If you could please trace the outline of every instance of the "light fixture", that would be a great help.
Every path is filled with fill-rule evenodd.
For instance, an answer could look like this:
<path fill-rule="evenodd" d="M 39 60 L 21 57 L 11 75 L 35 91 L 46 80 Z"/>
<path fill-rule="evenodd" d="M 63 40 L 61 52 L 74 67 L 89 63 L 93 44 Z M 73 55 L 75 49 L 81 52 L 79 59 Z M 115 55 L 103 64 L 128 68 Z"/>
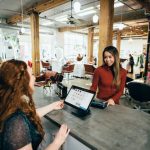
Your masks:
<path fill-rule="evenodd" d="M 130 42 L 134 41 L 133 40 L 130 36 L 129 41 Z"/>
<path fill-rule="evenodd" d="M 21 33 L 25 33 L 25 28 L 23 27 L 21 27 Z"/>
<path fill-rule="evenodd" d="M 118 1 L 114 3 L 114 6 L 115 8 L 123 6 L 124 4 Z"/>
<path fill-rule="evenodd" d="M 93 23 L 97 23 L 98 21 L 98 15 L 95 14 L 93 17 Z"/>
<path fill-rule="evenodd" d="M 93 22 L 93 23 L 97 23 L 99 18 L 97 14 L 95 13 L 92 18 Z M 95 6 L 96 8 L 96 4 L 94 4 Z M 94 3 L 95 3 L 95 2 L 94 1 Z"/>
<path fill-rule="evenodd" d="M 125 27 L 123 23 L 122 22 L 122 8 L 121 10 L 121 21 L 118 25 L 119 30 L 123 30 L 124 26 Z"/>
<path fill-rule="evenodd" d="M 81 4 L 77 1 L 76 1 L 73 6 L 74 8 L 74 10 L 76 13 L 80 12 Z"/>
<path fill-rule="evenodd" d="M 133 40 L 131 36 L 131 33 L 130 35 L 129 42 L 132 42 Z"/>
<path fill-rule="evenodd" d="M 22 25 L 20 31 L 22 34 L 25 33 L 25 28 L 23 26 L 23 5 L 22 0 L 21 1 L 21 15 Z"/>
<path fill-rule="evenodd" d="M 119 30 L 122 30 L 125 26 L 122 22 L 117 24 L 119 25 L 118 26 Z"/>

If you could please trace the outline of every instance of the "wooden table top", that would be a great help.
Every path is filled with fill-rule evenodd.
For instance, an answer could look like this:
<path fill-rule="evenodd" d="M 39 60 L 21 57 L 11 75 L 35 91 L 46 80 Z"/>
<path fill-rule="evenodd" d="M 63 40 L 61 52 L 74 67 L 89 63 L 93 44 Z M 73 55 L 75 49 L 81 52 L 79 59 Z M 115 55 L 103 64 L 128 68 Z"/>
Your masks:
<path fill-rule="evenodd" d="M 146 113 L 123 106 L 119 105 L 114 105 L 116 106 L 110 106 L 104 110 L 96 108 L 90 108 L 91 110 L 91 115 L 89 116 L 84 120 L 81 119 L 64 110 L 62 110 L 54 111 L 46 115 L 46 118 L 52 121 L 58 125 L 65 123 L 68 125 L 71 130 L 70 134 L 88 146 L 92 149 L 105 150 L 149 150 L 150 146 L 150 115 Z"/>

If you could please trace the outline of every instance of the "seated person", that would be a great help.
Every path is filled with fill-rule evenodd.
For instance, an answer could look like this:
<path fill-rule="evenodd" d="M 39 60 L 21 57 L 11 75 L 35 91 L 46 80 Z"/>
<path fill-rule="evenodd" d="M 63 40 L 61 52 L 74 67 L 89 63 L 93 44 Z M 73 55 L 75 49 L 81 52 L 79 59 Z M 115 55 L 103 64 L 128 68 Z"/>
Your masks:
<path fill-rule="evenodd" d="M 81 61 L 83 58 L 84 57 L 80 55 L 82 54 L 78 54 L 77 59 L 76 57 L 77 61 Z"/>
<path fill-rule="evenodd" d="M 97 63 L 97 58 L 96 57 L 92 57 L 91 61 L 89 57 L 88 62 L 88 64 L 95 65 L 96 67 Z"/>
<path fill-rule="evenodd" d="M 37 76 L 36 77 L 36 82 L 43 81 L 47 80 L 45 79 L 50 79 L 51 77 L 56 75 L 57 72 L 53 71 L 51 71 L 47 70 L 47 71 L 42 74 L 43 75 Z"/>
<path fill-rule="evenodd" d="M 123 92 L 125 86 L 126 78 L 126 74 L 127 74 L 126 70 L 122 68 L 119 62 L 119 56 L 118 51 L 115 47 L 111 46 L 109 46 L 105 48 L 103 52 L 103 65 L 98 67 L 94 72 L 92 84 L 93 85 L 89 88 L 93 91 L 96 92 L 98 86 L 98 89 L 97 98 L 108 102 L 108 105 L 112 105 L 119 104 L 119 100 Z"/>
<path fill-rule="evenodd" d="M 65 67 L 72 64 L 73 62 L 69 60 L 69 61 L 66 62 L 66 64 L 64 64 L 64 68 Z"/>
<path fill-rule="evenodd" d="M 47 81 L 45 80 L 50 79 L 53 83 L 58 82 L 62 82 L 63 78 L 63 75 L 60 73 L 53 71 L 51 71 L 47 70 L 46 72 L 41 75 L 36 77 L 36 82 L 43 81 Z M 35 85 L 37 85 L 36 83 Z"/>
<path fill-rule="evenodd" d="M 40 144 L 44 138 L 44 130 L 42 126 L 41 118 L 51 111 L 56 110 L 62 109 L 64 105 L 63 101 L 57 101 L 37 109 L 35 107 L 34 101 L 32 96 L 34 92 L 34 84 L 35 78 L 32 74 L 31 68 L 27 66 L 25 62 L 18 60 L 9 60 L 4 62 L 0 68 L 0 99 L 1 103 L 0 108 L 0 150 L 35 150 L 39 149 Z M 70 129 L 68 129 L 67 125 L 63 124 L 61 126 L 52 143 L 51 143 L 44 149 L 49 150 L 58 150 L 65 141 L 69 133 Z"/>

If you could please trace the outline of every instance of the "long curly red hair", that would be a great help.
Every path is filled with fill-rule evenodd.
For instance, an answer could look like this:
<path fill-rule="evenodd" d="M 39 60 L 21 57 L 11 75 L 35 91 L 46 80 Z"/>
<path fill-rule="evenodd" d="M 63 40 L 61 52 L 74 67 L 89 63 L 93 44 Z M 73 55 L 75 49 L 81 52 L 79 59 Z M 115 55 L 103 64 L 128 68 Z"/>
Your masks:
<path fill-rule="evenodd" d="M 16 60 L 12 59 L 14 60 L 9 60 L 3 63 L 1 67 L 0 68 L 0 131 L 4 130 L 3 129 L 3 124 L 6 119 L 13 113 L 19 109 L 24 112 L 27 116 L 35 125 L 37 129 L 41 134 L 43 136 L 44 136 L 44 132 L 41 123 L 40 118 L 37 116 L 35 107 L 29 85 L 30 79 L 29 73 L 28 73 L 27 69 L 27 65 L 24 61 Z M 27 101 L 24 99 L 23 98 L 24 95 L 30 99 Z"/>

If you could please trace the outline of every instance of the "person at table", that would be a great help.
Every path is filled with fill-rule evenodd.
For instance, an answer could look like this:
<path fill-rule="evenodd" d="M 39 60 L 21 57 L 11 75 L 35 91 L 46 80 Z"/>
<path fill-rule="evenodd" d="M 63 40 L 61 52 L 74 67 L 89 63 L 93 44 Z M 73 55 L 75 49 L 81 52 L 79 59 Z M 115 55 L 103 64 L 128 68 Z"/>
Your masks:
<path fill-rule="evenodd" d="M 0 149 L 3 150 L 37 150 L 41 142 L 44 137 L 44 133 L 41 122 L 40 118 L 49 112 L 53 110 L 57 110 L 62 109 L 64 105 L 62 101 L 58 101 L 43 107 L 36 109 L 34 103 L 32 96 L 34 89 L 34 84 L 35 78 L 32 74 L 31 68 L 27 66 L 25 62 L 17 60 L 9 60 L 4 62 L 0 68 Z M 47 146 L 46 150 L 58 150 L 65 140 L 69 133 L 69 129 L 68 129 L 67 125 L 63 124 L 58 132 L 55 137 L 54 141 Z"/>
<path fill-rule="evenodd" d="M 94 72 L 92 84 L 93 85 L 89 88 L 93 91 L 96 92 L 98 87 L 97 98 L 100 99 L 101 99 L 108 102 L 108 105 L 112 105 L 119 104 L 119 100 L 123 92 L 125 86 L 126 78 L 126 74 L 127 74 L 126 70 L 122 68 L 119 62 L 119 55 L 118 51 L 115 47 L 111 46 L 109 46 L 105 48 L 103 52 L 103 65 L 98 67 Z"/>

